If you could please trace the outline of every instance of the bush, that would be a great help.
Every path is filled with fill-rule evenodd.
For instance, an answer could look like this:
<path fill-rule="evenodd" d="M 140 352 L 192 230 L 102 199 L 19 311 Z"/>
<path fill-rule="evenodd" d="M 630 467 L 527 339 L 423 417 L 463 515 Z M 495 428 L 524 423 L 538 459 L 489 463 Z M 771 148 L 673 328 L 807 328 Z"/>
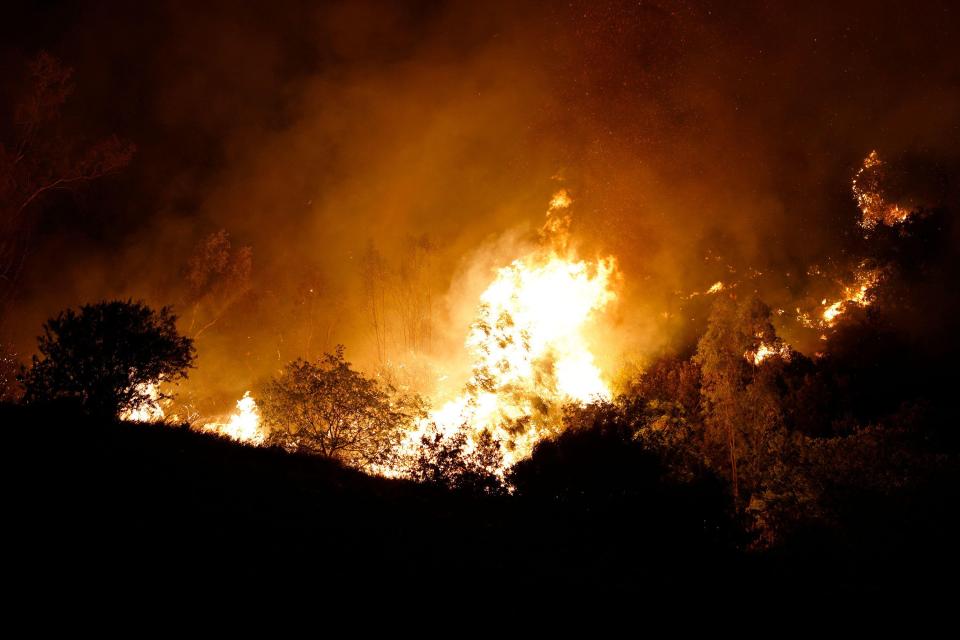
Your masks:
<path fill-rule="evenodd" d="M 353 369 L 345 359 L 343 347 L 339 345 L 335 353 L 326 355 L 316 363 L 299 359 L 288 364 L 281 376 L 268 383 L 260 403 L 263 425 L 271 431 L 268 442 L 292 450 L 298 450 L 337 459 L 356 467 L 387 464 L 408 427 L 422 412 L 420 398 L 400 394 L 391 386 L 382 384 Z"/>
<path fill-rule="evenodd" d="M 184 377 L 196 358 L 192 340 L 178 334 L 175 317 L 168 306 L 156 312 L 142 302 L 124 301 L 106 301 L 80 307 L 79 312 L 67 309 L 45 323 L 38 344 L 39 357 L 33 355 L 31 368 L 21 371 L 20 380 L 25 390 L 24 401 L 32 404 L 66 400 L 78 403 L 86 413 L 101 416 L 116 416 L 151 401 L 151 386 L 161 382 L 172 382 Z"/>

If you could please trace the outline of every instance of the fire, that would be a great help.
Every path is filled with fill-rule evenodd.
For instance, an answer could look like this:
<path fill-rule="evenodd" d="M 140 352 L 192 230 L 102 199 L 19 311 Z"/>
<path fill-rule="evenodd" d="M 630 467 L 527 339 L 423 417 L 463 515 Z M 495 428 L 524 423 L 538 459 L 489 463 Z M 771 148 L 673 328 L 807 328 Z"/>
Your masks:
<path fill-rule="evenodd" d="M 860 225 L 863 229 L 871 230 L 881 223 L 891 227 L 902 223 L 911 215 L 912 211 L 897 204 L 888 202 L 884 192 L 883 183 L 885 176 L 884 168 L 885 164 L 879 157 L 878 153 L 874 150 L 865 158 L 861 167 L 852 181 L 852 191 L 862 214 Z"/>
<path fill-rule="evenodd" d="M 852 283 L 843 285 L 842 291 L 838 299 L 832 300 L 825 298 L 820 301 L 821 310 L 814 315 L 808 310 L 796 309 L 797 319 L 804 327 L 823 329 L 833 327 L 840 318 L 850 306 L 866 307 L 871 305 L 875 298 L 874 292 L 883 279 L 884 273 L 882 269 L 869 267 L 867 262 L 862 262 L 857 269 Z"/>
<path fill-rule="evenodd" d="M 214 422 L 207 423 L 201 428 L 205 431 L 217 433 L 228 437 L 236 441 L 256 445 L 262 444 L 266 437 L 260 426 L 260 417 L 259 410 L 253 397 L 246 391 L 241 399 L 237 401 L 235 410 L 226 423 Z"/>
<path fill-rule="evenodd" d="M 572 204 L 572 200 L 568 193 L 565 189 L 560 189 L 552 198 L 549 206 L 550 210 L 563 209 L 567 208 Z"/>
<path fill-rule="evenodd" d="M 120 413 L 120 419 L 127 421 L 140 422 L 158 422 L 163 420 L 166 416 L 163 408 L 160 403 L 161 398 L 158 383 L 144 383 L 136 386 L 137 392 L 147 395 L 148 399 L 142 402 L 136 407 Z"/>
<path fill-rule="evenodd" d="M 753 363 L 755 366 L 759 366 L 763 361 L 773 356 L 779 357 L 786 361 L 790 361 L 790 354 L 791 350 L 788 344 L 782 343 L 769 344 L 765 342 L 761 342 L 755 351 L 748 351 L 743 355 L 748 361 Z"/>
<path fill-rule="evenodd" d="M 689 300 L 702 295 L 711 295 L 716 294 L 728 289 L 736 286 L 736 284 L 730 285 L 725 284 L 723 281 L 717 281 L 703 291 L 694 291 L 683 297 L 688 300 Z M 669 317 L 669 313 L 665 313 L 663 317 Z"/>
<path fill-rule="evenodd" d="M 873 301 L 873 291 L 883 278 L 880 269 L 868 269 L 861 265 L 853 284 L 845 286 L 842 297 L 828 305 L 826 299 L 822 300 L 821 305 L 826 307 L 821 314 L 822 322 L 826 327 L 832 327 L 839 316 L 843 314 L 848 305 L 854 305 L 862 307 L 869 306 Z"/>
<path fill-rule="evenodd" d="M 591 351 L 586 333 L 593 319 L 617 298 L 612 286 L 619 275 L 612 256 L 591 261 L 578 259 L 568 247 L 570 219 L 566 212 L 572 201 L 565 190 L 553 196 L 541 234 L 541 247 L 497 270 L 492 282 L 481 295 L 477 317 L 470 328 L 465 343 L 474 363 L 464 393 L 440 406 L 408 438 L 403 447 L 408 452 L 415 449 L 422 435 L 432 428 L 449 435 L 465 428 L 470 443 L 485 429 L 503 444 L 506 467 L 529 455 L 538 440 L 557 426 L 559 409 L 566 402 L 584 403 L 611 397 L 610 389 Z"/>

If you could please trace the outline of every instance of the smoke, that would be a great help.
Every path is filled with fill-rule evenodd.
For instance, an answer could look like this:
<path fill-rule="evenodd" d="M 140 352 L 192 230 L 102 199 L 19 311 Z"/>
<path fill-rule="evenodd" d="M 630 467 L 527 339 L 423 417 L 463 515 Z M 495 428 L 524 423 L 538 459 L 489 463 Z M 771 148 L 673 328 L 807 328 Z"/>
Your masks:
<path fill-rule="evenodd" d="M 112 132 L 135 141 L 140 151 L 128 171 L 76 194 L 58 197 L 44 214 L 10 333 L 20 353 L 29 353 L 42 320 L 62 307 L 105 297 L 140 297 L 187 312 L 184 270 L 195 245 L 220 228 L 253 252 L 252 291 L 198 343 L 200 363 L 192 381 L 227 408 L 243 390 L 297 356 L 313 357 L 344 342 L 348 358 L 370 369 L 381 366 L 361 277 L 364 252 L 375 247 L 398 290 L 413 239 L 429 237 L 432 263 L 420 285 L 432 291 L 430 360 L 454 363 L 477 298 L 492 274 L 532 242 L 551 194 L 562 184 L 575 197 L 573 233 L 585 257 L 613 254 L 625 276 L 605 368 L 624 354 L 641 359 L 676 342 L 694 319 L 679 297 L 734 278 L 784 306 L 807 288 L 807 267 L 846 259 L 861 215 L 849 193 L 850 179 L 872 148 L 891 159 L 922 158 L 936 175 L 954 174 L 960 159 L 960 60 L 955 9 L 945 2 L 890 8 L 867 2 L 733 7 L 721 2 L 434 3 L 348 2 L 313 3 L 283 0 L 264 4 L 208 3 L 202 8 L 172 2 L 146 7 L 88 2 L 22 10 L 10 24 L 63 26 L 20 29 L 5 40 L 3 72 L 12 79 L 17 60 L 47 48 L 76 69 L 77 90 L 64 125 L 85 133 Z M 395 311 L 391 312 L 390 361 L 408 360 Z M 919 196 L 935 204 L 957 196 L 956 187 L 936 180 Z"/>

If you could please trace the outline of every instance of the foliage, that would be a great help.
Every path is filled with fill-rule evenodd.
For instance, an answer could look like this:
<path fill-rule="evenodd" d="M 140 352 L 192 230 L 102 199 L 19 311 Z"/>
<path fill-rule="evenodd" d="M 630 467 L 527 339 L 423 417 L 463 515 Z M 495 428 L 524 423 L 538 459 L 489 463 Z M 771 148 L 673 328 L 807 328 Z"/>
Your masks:
<path fill-rule="evenodd" d="M 195 358 L 192 340 L 178 334 L 175 317 L 168 306 L 156 312 L 142 302 L 124 301 L 107 301 L 80 307 L 79 313 L 69 308 L 43 324 L 43 335 L 38 338 L 39 357 L 33 355 L 31 368 L 20 373 L 27 404 L 64 399 L 78 402 L 86 412 L 97 415 L 114 416 L 137 407 L 150 400 L 146 387 L 162 381 L 169 383 L 185 377 Z"/>
<path fill-rule="evenodd" d="M 344 358 L 344 346 L 338 346 L 335 353 L 326 355 L 315 363 L 299 359 L 288 364 L 281 375 L 268 383 L 259 401 L 263 425 L 270 430 L 269 443 L 337 459 L 358 468 L 387 464 L 412 421 L 423 413 L 422 402 L 418 397 L 400 393 L 390 385 L 385 385 L 354 370 Z"/>
<path fill-rule="evenodd" d="M 423 435 L 415 458 L 409 466 L 409 476 L 416 481 L 438 485 L 451 490 L 479 495 L 495 495 L 503 493 L 505 489 L 501 471 L 503 459 L 500 443 L 487 431 L 483 431 L 475 442 L 469 442 L 464 429 L 449 435 L 444 435 L 435 430 L 431 433 Z"/>

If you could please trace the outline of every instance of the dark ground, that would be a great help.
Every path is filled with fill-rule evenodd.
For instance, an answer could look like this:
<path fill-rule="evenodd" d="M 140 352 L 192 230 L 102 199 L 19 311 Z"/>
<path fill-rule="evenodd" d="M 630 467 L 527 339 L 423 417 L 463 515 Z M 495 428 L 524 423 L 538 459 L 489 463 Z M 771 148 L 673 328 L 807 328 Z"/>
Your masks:
<path fill-rule="evenodd" d="M 909 496 L 882 504 L 861 503 L 858 529 L 801 536 L 789 547 L 766 553 L 747 552 L 743 537 L 725 515 L 726 498 L 718 486 L 710 483 L 681 487 L 660 481 L 658 469 L 648 458 L 626 456 L 587 434 L 567 467 L 544 459 L 523 487 L 524 495 L 482 499 L 406 482 L 369 477 L 326 460 L 247 447 L 178 427 L 92 422 L 53 410 L 4 407 L 1 414 L 7 437 L 4 465 L 7 475 L 7 579 L 29 602 L 58 598 L 159 596 L 190 601 L 225 598 L 240 606 L 245 598 L 302 597 L 325 603 L 328 596 L 395 599 L 424 594 L 426 598 L 507 603 L 537 597 L 592 598 L 650 602 L 649 598 L 677 603 L 718 601 L 794 603 L 801 599 L 828 603 L 951 596 L 956 593 L 956 485 L 940 487 L 934 496 Z"/>

